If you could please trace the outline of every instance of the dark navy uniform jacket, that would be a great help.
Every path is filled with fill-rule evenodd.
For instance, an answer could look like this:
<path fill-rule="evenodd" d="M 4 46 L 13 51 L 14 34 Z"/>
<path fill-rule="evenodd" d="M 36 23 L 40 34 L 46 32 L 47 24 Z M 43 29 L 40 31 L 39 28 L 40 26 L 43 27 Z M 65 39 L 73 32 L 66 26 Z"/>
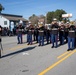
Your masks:
<path fill-rule="evenodd" d="M 38 35 L 38 28 L 35 28 L 34 31 L 34 35 Z"/>
<path fill-rule="evenodd" d="M 27 33 L 27 34 L 31 34 L 31 36 L 34 32 L 34 28 L 28 28 Z"/>
<path fill-rule="evenodd" d="M 65 36 L 65 27 L 64 26 L 60 26 L 59 32 L 60 34 L 60 36 Z"/>
<path fill-rule="evenodd" d="M 17 30 L 17 34 L 22 34 L 24 30 L 24 28 L 22 27 L 18 27 Z"/>
<path fill-rule="evenodd" d="M 57 24 L 53 24 L 51 27 L 51 34 L 57 35 L 58 34 L 58 30 L 59 26 Z"/>
<path fill-rule="evenodd" d="M 49 37 L 50 33 L 50 30 L 46 29 L 44 29 L 45 36 L 48 35 Z"/>
<path fill-rule="evenodd" d="M 43 26 L 38 29 L 39 35 L 40 36 L 44 36 L 44 26 Z"/>
<path fill-rule="evenodd" d="M 74 25 L 71 25 L 69 28 L 68 33 L 68 37 L 75 38 L 76 36 L 76 30 Z"/>

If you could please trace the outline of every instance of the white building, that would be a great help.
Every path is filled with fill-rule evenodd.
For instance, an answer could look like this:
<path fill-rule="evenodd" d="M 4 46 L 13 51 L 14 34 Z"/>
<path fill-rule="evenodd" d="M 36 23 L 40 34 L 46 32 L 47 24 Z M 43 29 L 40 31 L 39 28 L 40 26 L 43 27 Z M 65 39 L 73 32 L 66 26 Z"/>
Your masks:
<path fill-rule="evenodd" d="M 22 17 L 24 16 L 18 15 L 6 14 L 1 14 L 0 17 L 0 24 L 2 27 L 6 27 L 10 28 L 13 21 L 13 25 L 18 25 L 18 22 L 19 24 L 21 20 L 23 24 L 23 25 L 27 25 L 26 24 L 28 21 L 27 20 Z"/>
<path fill-rule="evenodd" d="M 0 16 L 0 25 L 3 27 L 9 27 L 10 23 L 9 25 L 9 20 L 1 15 Z"/>

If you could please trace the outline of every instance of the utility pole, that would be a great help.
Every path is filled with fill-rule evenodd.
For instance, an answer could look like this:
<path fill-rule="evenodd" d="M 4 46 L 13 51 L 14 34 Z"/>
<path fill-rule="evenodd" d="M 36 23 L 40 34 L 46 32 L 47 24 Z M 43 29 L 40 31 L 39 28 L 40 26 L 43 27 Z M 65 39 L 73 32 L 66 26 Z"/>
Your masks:
<path fill-rule="evenodd" d="M 47 24 L 47 14 L 46 12 L 45 19 L 45 24 Z"/>

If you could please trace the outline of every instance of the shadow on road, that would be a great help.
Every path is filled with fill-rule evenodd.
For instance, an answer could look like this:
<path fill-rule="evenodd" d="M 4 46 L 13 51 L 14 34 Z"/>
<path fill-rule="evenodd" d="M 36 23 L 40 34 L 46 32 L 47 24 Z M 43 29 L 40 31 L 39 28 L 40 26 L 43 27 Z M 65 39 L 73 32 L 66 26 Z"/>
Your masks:
<path fill-rule="evenodd" d="M 28 47 L 18 51 L 7 54 L 1 57 L 2 58 L 10 56 L 21 53 L 22 52 L 28 51 L 34 49 L 36 46 L 32 47 Z"/>

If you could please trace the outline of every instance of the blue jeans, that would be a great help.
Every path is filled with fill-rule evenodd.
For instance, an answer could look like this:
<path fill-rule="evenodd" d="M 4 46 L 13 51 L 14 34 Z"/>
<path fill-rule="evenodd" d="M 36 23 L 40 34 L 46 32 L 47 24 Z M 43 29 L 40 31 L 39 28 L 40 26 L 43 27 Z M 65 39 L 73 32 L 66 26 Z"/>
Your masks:
<path fill-rule="evenodd" d="M 54 46 L 54 41 L 56 45 L 57 48 L 58 46 L 58 35 L 51 34 L 51 38 L 53 48 Z"/>
<path fill-rule="evenodd" d="M 27 34 L 27 40 L 28 44 L 32 44 L 32 34 Z"/>
<path fill-rule="evenodd" d="M 75 47 L 75 38 L 68 37 L 68 49 L 74 49 Z M 72 46 L 71 44 L 72 42 Z"/>
<path fill-rule="evenodd" d="M 39 45 L 44 45 L 44 36 L 38 36 L 38 39 Z"/>
<path fill-rule="evenodd" d="M 49 43 L 49 39 L 50 37 L 47 33 L 46 35 L 46 39 L 47 43 Z"/>
<path fill-rule="evenodd" d="M 22 43 L 22 34 L 18 34 L 17 37 L 18 43 Z"/>
<path fill-rule="evenodd" d="M 50 32 L 50 44 L 51 42 L 51 36 L 52 34 Z"/>
<path fill-rule="evenodd" d="M 64 43 L 64 38 L 65 40 L 64 36 L 62 36 L 62 41 L 61 39 L 62 42 L 62 46 Z"/>

